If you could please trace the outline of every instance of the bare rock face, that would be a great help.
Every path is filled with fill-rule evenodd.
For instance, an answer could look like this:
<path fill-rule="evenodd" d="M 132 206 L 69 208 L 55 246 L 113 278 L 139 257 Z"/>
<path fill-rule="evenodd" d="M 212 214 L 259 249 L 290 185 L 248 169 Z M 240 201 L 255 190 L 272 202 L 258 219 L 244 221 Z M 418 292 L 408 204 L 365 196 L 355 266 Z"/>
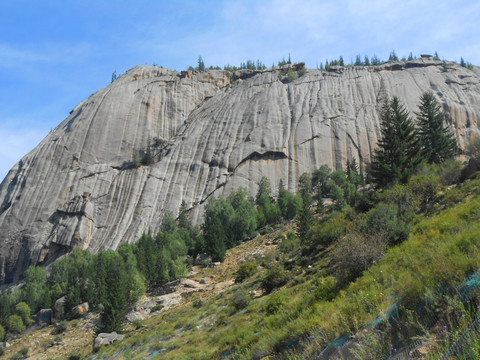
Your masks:
<path fill-rule="evenodd" d="M 461 145 L 479 130 L 480 106 L 480 71 L 467 69 L 450 62 L 416 60 L 404 63 L 391 63 L 374 67 L 334 67 L 330 72 L 311 70 L 289 83 L 286 76 L 289 67 L 259 71 L 237 71 L 177 72 L 156 67 L 138 66 L 77 106 L 64 121 L 10 171 L 0 187 L 0 283 L 16 281 L 30 264 L 47 264 L 76 246 L 96 252 L 105 249 L 115 249 L 121 242 L 135 242 L 145 231 L 157 229 L 166 210 L 177 213 L 183 199 L 190 208 L 194 222 L 201 222 L 203 206 L 210 197 L 228 193 L 241 186 L 254 193 L 262 176 L 268 176 L 275 192 L 280 178 L 291 191 L 296 191 L 298 178 L 304 172 L 310 172 L 324 164 L 340 170 L 348 159 L 355 158 L 362 168 L 370 161 L 379 134 L 379 112 L 386 97 L 397 95 L 412 113 L 417 110 L 420 94 L 429 89 L 440 101 Z M 150 144 L 152 165 L 135 168 L 132 162 L 133 150 L 144 157 Z M 296 63 L 290 67 L 297 72 L 304 66 Z"/>

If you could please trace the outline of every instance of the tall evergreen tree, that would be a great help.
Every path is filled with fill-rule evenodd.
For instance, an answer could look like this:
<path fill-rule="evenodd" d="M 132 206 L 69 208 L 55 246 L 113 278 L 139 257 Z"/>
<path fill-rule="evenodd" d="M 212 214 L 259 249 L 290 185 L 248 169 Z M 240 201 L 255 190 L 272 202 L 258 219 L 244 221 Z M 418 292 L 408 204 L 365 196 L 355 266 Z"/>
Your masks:
<path fill-rule="evenodd" d="M 405 108 L 400 102 L 398 98 L 394 97 L 391 101 L 387 100 L 382 111 L 380 128 L 381 134 L 377 149 L 375 150 L 371 173 L 374 183 L 379 187 L 384 187 L 390 184 L 401 183 L 406 183 L 422 159 L 420 151 L 421 147 L 416 129 L 412 120 Z"/>
<path fill-rule="evenodd" d="M 437 100 L 431 92 L 424 92 L 420 99 L 419 111 L 416 115 L 419 129 L 418 131 L 422 142 L 422 157 L 429 162 L 438 164 L 454 157 L 457 149 L 457 143 L 452 131 L 445 123 L 445 115 L 440 106 Z"/>
<path fill-rule="evenodd" d="M 312 222 L 313 218 L 313 213 L 311 207 L 313 201 L 312 192 L 312 179 L 310 175 L 304 172 L 300 177 L 299 182 L 299 192 L 302 199 L 303 205 L 299 215 L 299 234 L 301 241 L 306 241 L 306 236 Z"/>

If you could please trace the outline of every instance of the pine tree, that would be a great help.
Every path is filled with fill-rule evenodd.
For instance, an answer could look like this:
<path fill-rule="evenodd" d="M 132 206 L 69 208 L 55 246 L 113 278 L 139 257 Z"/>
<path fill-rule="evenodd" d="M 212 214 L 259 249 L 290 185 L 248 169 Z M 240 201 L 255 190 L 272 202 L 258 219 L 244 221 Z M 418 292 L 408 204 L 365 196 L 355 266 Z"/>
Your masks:
<path fill-rule="evenodd" d="M 382 111 L 380 128 L 381 134 L 380 140 L 374 155 L 374 161 L 372 165 L 372 176 L 373 180 L 378 187 L 384 187 L 391 184 L 402 183 L 406 183 L 422 159 L 419 152 L 421 148 L 417 133 L 413 121 L 406 110 L 397 97 L 394 97 L 391 101 L 387 100 Z"/>
<path fill-rule="evenodd" d="M 202 72 L 205 71 L 205 65 L 203 60 L 201 56 L 199 56 L 198 59 L 198 65 L 197 70 Z"/>
<path fill-rule="evenodd" d="M 422 157 L 429 163 L 434 163 L 438 164 L 454 157 L 456 153 L 457 147 L 456 140 L 450 128 L 445 123 L 445 115 L 440 106 L 437 100 L 431 92 L 424 92 L 420 98 L 419 113 L 417 113 L 418 130 L 422 144 Z"/>

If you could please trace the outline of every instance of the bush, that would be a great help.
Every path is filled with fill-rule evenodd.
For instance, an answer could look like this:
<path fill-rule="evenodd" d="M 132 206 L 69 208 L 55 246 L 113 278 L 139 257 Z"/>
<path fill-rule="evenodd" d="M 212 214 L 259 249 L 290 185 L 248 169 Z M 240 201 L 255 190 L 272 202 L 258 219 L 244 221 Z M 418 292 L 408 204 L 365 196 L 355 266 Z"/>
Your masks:
<path fill-rule="evenodd" d="M 286 236 L 280 243 L 278 247 L 281 252 L 284 253 L 292 253 L 300 248 L 300 241 L 295 232 L 293 231 L 288 231 Z"/>
<path fill-rule="evenodd" d="M 16 354 L 11 357 L 10 360 L 22 360 L 28 358 L 29 347 L 24 347 L 23 348 L 19 350 Z"/>
<path fill-rule="evenodd" d="M 276 313 L 280 310 L 285 306 L 285 298 L 283 294 L 279 293 L 274 293 L 276 294 L 271 295 L 267 301 L 266 304 L 265 309 L 266 313 L 272 315 Z"/>
<path fill-rule="evenodd" d="M 387 203 L 379 203 L 376 207 L 368 212 L 365 220 L 362 226 L 362 232 L 370 236 L 376 237 L 377 235 L 384 237 L 392 245 L 396 245 L 407 239 L 410 231 L 410 225 L 402 220 L 398 215 L 399 211 L 397 204 Z"/>
<path fill-rule="evenodd" d="M 3 341 L 5 336 L 5 330 L 1 324 L 0 326 L 0 341 Z"/>
<path fill-rule="evenodd" d="M 361 275 L 362 272 L 377 262 L 385 255 L 387 247 L 386 240 L 382 233 L 376 233 L 369 235 L 365 235 L 361 233 L 351 232 L 337 241 L 331 253 L 331 257 L 340 279 L 351 280 Z M 330 281 L 325 284 L 325 288 L 319 291 L 319 296 L 324 295 L 328 297 L 328 292 L 336 285 Z"/>
<path fill-rule="evenodd" d="M 28 304 L 24 302 L 21 302 L 16 305 L 16 313 L 21 317 L 23 322 L 25 325 L 29 325 L 33 323 L 33 321 L 31 317 L 31 310 Z"/>
<path fill-rule="evenodd" d="M 199 309 L 197 308 L 201 308 L 203 305 L 203 301 L 200 299 L 196 299 L 193 303 L 193 307 Z"/>
<path fill-rule="evenodd" d="M 257 272 L 257 266 L 255 262 L 250 261 L 242 264 L 240 266 L 235 274 L 235 283 L 239 283 L 251 276 Z"/>
<path fill-rule="evenodd" d="M 272 292 L 276 288 L 280 287 L 285 284 L 288 280 L 288 275 L 283 266 L 283 265 L 277 263 L 269 269 L 266 272 L 261 285 L 264 290 L 268 293 Z"/>
<path fill-rule="evenodd" d="M 291 82 L 297 79 L 297 74 L 291 69 L 290 68 L 287 74 L 288 83 L 289 82 Z"/>
<path fill-rule="evenodd" d="M 54 329 L 53 329 L 51 333 L 52 335 L 56 335 L 60 334 L 64 332 L 68 329 L 68 325 L 67 321 L 64 320 L 57 324 Z"/>
<path fill-rule="evenodd" d="M 236 310 L 240 310 L 246 308 L 250 302 L 251 299 L 248 293 L 243 289 L 236 291 L 233 295 L 231 299 L 231 303 L 232 305 Z"/>
<path fill-rule="evenodd" d="M 336 281 L 334 277 L 330 276 L 327 277 L 322 279 L 321 279 L 320 283 L 317 287 L 314 292 L 314 296 L 315 300 L 320 301 L 329 301 L 333 299 L 336 295 L 337 282 Z"/>
<path fill-rule="evenodd" d="M 19 315 L 10 315 L 7 321 L 7 325 L 8 331 L 15 334 L 19 334 L 25 330 L 25 326 L 22 319 Z"/>
<path fill-rule="evenodd" d="M 336 240 L 344 233 L 346 225 L 346 220 L 344 214 L 337 212 L 333 212 L 330 216 L 322 218 L 321 220 L 316 222 L 311 228 L 308 234 L 309 240 L 311 245 L 315 247 L 327 247 Z"/>
<path fill-rule="evenodd" d="M 151 309 L 151 313 L 162 310 L 164 306 L 160 304 L 158 304 L 154 306 Z"/>

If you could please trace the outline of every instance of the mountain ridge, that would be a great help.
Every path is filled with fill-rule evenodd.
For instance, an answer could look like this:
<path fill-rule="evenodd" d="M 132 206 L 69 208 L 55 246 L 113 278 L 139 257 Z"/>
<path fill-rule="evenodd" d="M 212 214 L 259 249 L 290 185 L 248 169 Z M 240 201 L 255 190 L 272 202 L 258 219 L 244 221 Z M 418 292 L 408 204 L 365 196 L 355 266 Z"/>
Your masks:
<path fill-rule="evenodd" d="M 372 67 L 332 67 L 330 71 L 310 70 L 290 83 L 286 75 L 290 68 L 300 75 L 303 64 L 263 70 L 181 72 L 148 66 L 135 67 L 75 107 L 67 118 L 13 168 L 0 186 L 0 282 L 15 282 L 29 265 L 45 264 L 76 247 L 97 251 L 116 247 L 122 242 L 133 242 L 150 229 L 157 229 L 164 213 L 169 210 L 177 214 L 181 201 L 185 200 L 195 222 L 200 222 L 203 206 L 210 197 L 228 193 L 242 185 L 253 194 L 262 175 L 269 177 L 274 191 L 282 178 L 288 190 L 295 191 L 300 173 L 310 172 L 324 163 L 334 169 L 341 169 L 347 161 L 356 158 L 362 170 L 370 160 L 378 138 L 379 112 L 386 97 L 398 96 L 413 115 L 421 93 L 430 90 L 437 95 L 462 147 L 477 132 L 480 113 L 480 77 L 478 69 L 469 70 L 451 62 L 418 59 L 403 63 L 389 63 Z M 144 155 L 150 143 L 153 147 L 154 164 L 137 168 L 132 165 L 132 150 Z"/>

